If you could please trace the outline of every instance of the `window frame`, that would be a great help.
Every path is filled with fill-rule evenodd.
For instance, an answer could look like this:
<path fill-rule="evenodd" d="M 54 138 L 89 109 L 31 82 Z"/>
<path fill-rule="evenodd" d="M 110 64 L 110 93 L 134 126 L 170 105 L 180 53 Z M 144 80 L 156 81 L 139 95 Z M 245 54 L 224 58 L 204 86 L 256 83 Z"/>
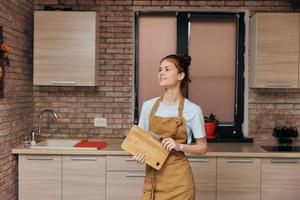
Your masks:
<path fill-rule="evenodd" d="M 133 123 L 138 125 L 139 113 L 138 102 L 139 76 L 138 78 L 139 70 L 139 65 L 138 67 L 139 59 L 139 51 L 138 47 L 139 41 L 139 34 L 138 36 L 139 29 L 138 22 L 139 16 L 176 16 L 177 26 L 177 30 L 176 49 L 177 53 L 181 54 L 185 53 L 188 54 L 189 28 L 190 17 L 214 17 L 216 18 L 221 17 L 221 18 L 228 17 L 235 17 L 237 22 L 236 27 L 237 27 L 236 40 L 236 55 L 235 78 L 235 99 L 234 120 L 233 124 L 223 124 L 220 122 L 217 128 L 217 135 L 221 138 L 243 138 L 244 108 L 245 72 L 245 12 L 212 12 L 208 11 L 202 12 L 191 12 L 187 11 L 177 12 L 169 11 L 171 12 L 143 11 L 138 11 L 134 13 L 134 32 L 135 36 L 134 45 L 135 50 L 134 51 L 134 118 Z"/>

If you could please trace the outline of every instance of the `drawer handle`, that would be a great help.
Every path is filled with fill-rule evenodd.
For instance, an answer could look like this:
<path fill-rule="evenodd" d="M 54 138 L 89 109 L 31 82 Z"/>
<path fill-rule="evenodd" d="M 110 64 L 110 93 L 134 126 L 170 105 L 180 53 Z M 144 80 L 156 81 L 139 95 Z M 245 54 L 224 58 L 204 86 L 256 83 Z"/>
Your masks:
<path fill-rule="evenodd" d="M 295 159 L 271 159 L 271 162 L 274 163 L 299 163 L 299 160 Z"/>
<path fill-rule="evenodd" d="M 73 81 L 51 81 L 51 84 L 56 85 L 56 84 L 71 85 L 77 85 L 77 82 Z"/>
<path fill-rule="evenodd" d="M 98 159 L 95 157 L 71 157 L 70 159 L 73 161 L 95 161 Z"/>
<path fill-rule="evenodd" d="M 291 84 L 276 83 L 266 83 L 265 86 L 270 87 L 291 87 Z"/>
<path fill-rule="evenodd" d="M 254 163 L 254 160 L 252 159 L 226 159 L 226 163 Z"/>
<path fill-rule="evenodd" d="M 126 177 L 145 177 L 145 174 L 135 173 L 129 173 L 131 174 L 127 174 Z"/>
<path fill-rule="evenodd" d="M 131 162 L 129 161 L 134 161 L 136 160 L 132 158 L 128 158 L 125 160 Z"/>
<path fill-rule="evenodd" d="M 51 156 L 29 156 L 28 155 L 27 160 L 53 160 L 53 157 Z"/>
<path fill-rule="evenodd" d="M 207 162 L 210 160 L 207 158 L 188 158 L 188 161 L 191 162 Z"/>

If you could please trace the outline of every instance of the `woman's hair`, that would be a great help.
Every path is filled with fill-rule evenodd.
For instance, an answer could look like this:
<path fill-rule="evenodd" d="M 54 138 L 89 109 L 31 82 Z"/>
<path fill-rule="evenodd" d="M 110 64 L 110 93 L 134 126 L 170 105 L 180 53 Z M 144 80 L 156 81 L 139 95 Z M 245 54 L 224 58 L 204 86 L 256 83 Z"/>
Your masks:
<path fill-rule="evenodd" d="M 160 63 L 165 60 L 167 60 L 171 62 L 175 65 L 178 70 L 179 74 L 180 73 L 184 72 L 185 75 L 183 80 L 182 80 L 180 84 L 180 89 L 181 93 L 185 98 L 187 95 L 188 82 L 192 82 L 191 81 L 189 77 L 189 68 L 191 60 L 191 57 L 185 54 L 181 54 L 177 55 L 173 54 L 170 54 L 162 59 Z"/>

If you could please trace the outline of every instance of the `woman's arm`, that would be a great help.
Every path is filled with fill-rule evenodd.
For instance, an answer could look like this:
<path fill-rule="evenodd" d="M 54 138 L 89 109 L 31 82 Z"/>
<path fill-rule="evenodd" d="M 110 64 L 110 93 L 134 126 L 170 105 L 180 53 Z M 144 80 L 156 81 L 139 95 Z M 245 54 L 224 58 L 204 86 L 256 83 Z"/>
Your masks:
<path fill-rule="evenodd" d="M 174 149 L 177 151 L 181 151 L 186 153 L 198 155 L 202 155 L 206 153 L 207 151 L 207 141 L 205 136 L 204 138 L 196 139 L 196 143 L 194 144 L 176 144 L 174 140 L 171 138 L 167 138 L 162 141 L 163 146 L 168 150 Z"/>

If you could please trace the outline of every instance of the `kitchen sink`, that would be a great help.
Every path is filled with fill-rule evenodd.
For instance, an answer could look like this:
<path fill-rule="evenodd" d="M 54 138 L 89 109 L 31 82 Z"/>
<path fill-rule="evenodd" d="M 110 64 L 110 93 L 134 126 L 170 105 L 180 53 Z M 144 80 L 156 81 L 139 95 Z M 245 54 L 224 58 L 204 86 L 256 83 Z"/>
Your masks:
<path fill-rule="evenodd" d="M 264 149 L 269 152 L 300 152 L 300 146 L 284 145 L 278 145 L 276 146 L 260 146 Z"/>
<path fill-rule="evenodd" d="M 32 144 L 30 148 L 35 149 L 72 149 L 93 150 L 97 150 L 97 148 L 93 147 L 82 147 L 78 148 L 73 146 L 81 141 L 80 140 L 72 139 L 47 139 L 33 145 Z"/>

